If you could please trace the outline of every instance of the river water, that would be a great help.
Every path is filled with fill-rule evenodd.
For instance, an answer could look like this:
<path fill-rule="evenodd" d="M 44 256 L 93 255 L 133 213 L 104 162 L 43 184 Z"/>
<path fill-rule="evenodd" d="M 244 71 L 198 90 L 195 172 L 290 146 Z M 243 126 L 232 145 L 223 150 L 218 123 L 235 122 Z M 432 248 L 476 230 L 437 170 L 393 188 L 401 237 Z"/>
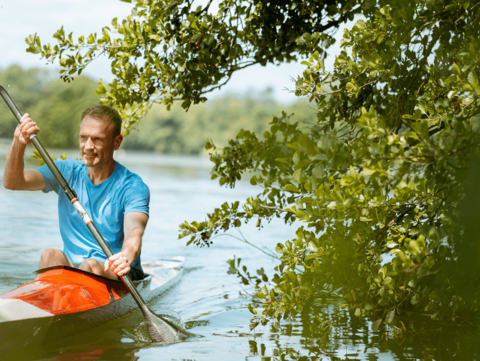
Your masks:
<path fill-rule="evenodd" d="M 147 343 L 146 330 L 140 312 L 73 337 L 63 339 L 40 348 L 23 350 L 20 359 L 31 360 L 270 360 L 290 359 L 311 360 L 358 360 L 475 359 L 478 347 L 469 330 L 455 331 L 455 338 L 440 327 L 440 332 L 433 331 L 422 337 L 413 332 L 414 337 L 397 339 L 391 330 L 370 331 L 369 320 L 359 320 L 346 311 L 336 311 L 339 301 L 325 298 L 326 321 L 331 320 L 328 330 L 313 337 L 307 332 L 308 318 L 284 323 L 280 332 L 269 326 L 259 326 L 253 333 L 249 328 L 250 313 L 246 307 L 252 300 L 250 289 L 242 287 L 235 276 L 227 274 L 229 267 L 226 261 L 236 256 L 253 271 L 263 266 L 267 272 L 273 269 L 277 261 L 234 237 L 226 236 L 218 237 L 209 249 L 186 245 L 186 239 L 178 240 L 178 225 L 184 221 L 203 220 L 206 213 L 225 202 L 242 201 L 260 191 L 241 181 L 235 189 L 220 188 L 216 181 L 210 181 L 210 163 L 206 158 L 165 156 L 148 153 L 122 152 L 115 157 L 118 161 L 141 176 L 151 190 L 151 207 L 150 220 L 145 234 L 142 255 L 143 261 L 180 256 L 186 257 L 183 279 L 152 306 L 155 312 L 164 312 L 179 316 L 195 336 L 182 343 L 165 346 L 152 346 Z M 8 191 L 0 186 L 0 295 L 34 278 L 32 272 L 37 269 L 40 252 L 46 248 L 63 248 L 58 228 L 57 197 L 54 193 Z M 274 220 L 259 232 L 251 223 L 241 229 L 244 238 L 260 247 L 275 248 L 276 243 L 293 238 L 295 228 Z M 0 146 L 0 177 L 3 175 L 8 144 L 3 142 Z M 36 161 L 27 159 L 27 168 L 34 169 L 37 165 Z M 231 231 L 229 235 L 242 238 L 241 234 Z M 74 151 L 68 158 L 77 157 Z"/>

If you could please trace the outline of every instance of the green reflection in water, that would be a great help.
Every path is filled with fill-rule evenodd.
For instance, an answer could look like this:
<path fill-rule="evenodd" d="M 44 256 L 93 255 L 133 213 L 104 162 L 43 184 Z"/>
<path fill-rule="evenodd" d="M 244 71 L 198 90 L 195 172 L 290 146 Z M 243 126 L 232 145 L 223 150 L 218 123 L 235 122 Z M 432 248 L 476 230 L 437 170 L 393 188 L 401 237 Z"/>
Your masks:
<path fill-rule="evenodd" d="M 273 342 L 275 346 L 271 356 L 265 354 L 266 347 L 264 339 L 255 339 L 249 341 L 250 352 L 252 356 L 258 356 L 266 360 L 410 360 L 472 360 L 480 358 L 479 329 L 474 326 L 460 326 L 437 321 L 423 315 L 408 313 L 396 316 L 389 325 L 382 323 L 376 331 L 372 331 L 373 321 L 359 318 L 352 312 L 338 308 L 339 302 L 333 299 L 326 298 L 320 301 L 324 304 L 320 316 L 322 320 L 321 327 L 312 330 L 311 320 L 314 315 L 306 313 L 292 321 L 281 325 L 279 331 L 270 325 L 269 341 Z M 299 341 L 296 346 L 291 340 L 299 336 Z"/>

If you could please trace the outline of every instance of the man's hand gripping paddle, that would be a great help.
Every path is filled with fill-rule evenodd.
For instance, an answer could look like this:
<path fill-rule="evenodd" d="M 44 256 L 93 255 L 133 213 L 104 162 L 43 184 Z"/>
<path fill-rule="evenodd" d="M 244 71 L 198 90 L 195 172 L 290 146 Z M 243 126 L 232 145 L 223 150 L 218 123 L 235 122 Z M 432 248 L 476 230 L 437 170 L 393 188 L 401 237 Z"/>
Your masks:
<path fill-rule="evenodd" d="M 123 275 L 121 278 L 128 291 L 136 301 L 144 316 L 151 338 L 153 342 L 170 343 L 181 341 L 187 337 L 186 333 L 170 322 L 152 312 L 136 288 L 128 275 Z M 104 239 L 78 199 L 74 190 L 70 187 L 61 173 L 35 134 L 30 135 L 31 141 L 58 182 L 97 242 L 109 259 L 114 254 Z M 16 118 L 19 123 L 22 115 L 18 108 L 4 87 L 0 86 L 0 94 Z"/>

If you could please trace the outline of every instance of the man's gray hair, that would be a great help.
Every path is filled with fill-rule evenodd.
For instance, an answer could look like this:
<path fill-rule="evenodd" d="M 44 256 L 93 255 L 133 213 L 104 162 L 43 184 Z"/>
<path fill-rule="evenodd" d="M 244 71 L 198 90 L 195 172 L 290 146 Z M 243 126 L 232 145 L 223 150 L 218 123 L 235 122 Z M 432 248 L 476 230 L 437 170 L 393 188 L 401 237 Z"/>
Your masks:
<path fill-rule="evenodd" d="M 114 137 L 121 134 L 122 124 L 122 119 L 118 111 L 111 107 L 106 105 L 96 105 L 85 110 L 82 115 L 81 120 L 83 120 L 87 115 L 97 119 L 107 118 L 114 123 Z"/>

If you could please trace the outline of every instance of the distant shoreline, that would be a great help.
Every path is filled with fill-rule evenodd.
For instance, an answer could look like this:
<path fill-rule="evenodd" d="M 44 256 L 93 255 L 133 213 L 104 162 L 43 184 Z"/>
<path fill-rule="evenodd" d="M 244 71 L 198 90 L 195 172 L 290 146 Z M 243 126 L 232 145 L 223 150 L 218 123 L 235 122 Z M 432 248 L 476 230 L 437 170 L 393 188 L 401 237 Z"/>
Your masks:
<path fill-rule="evenodd" d="M 156 153 L 154 151 L 128 150 L 121 149 L 115 153 L 114 158 L 122 164 L 149 165 L 176 167 L 182 167 L 186 166 L 194 168 L 209 169 L 213 166 L 207 155 L 168 154 Z M 65 149 L 53 148 L 48 150 L 55 160 L 66 151 L 68 159 L 80 159 L 79 149 Z M 0 158 L 5 157 L 9 149 L 12 140 L 7 138 L 0 138 Z M 40 161 L 29 158 L 33 152 L 33 146 L 29 145 L 27 148 L 25 154 L 25 160 L 29 162 L 35 163 Z"/>

